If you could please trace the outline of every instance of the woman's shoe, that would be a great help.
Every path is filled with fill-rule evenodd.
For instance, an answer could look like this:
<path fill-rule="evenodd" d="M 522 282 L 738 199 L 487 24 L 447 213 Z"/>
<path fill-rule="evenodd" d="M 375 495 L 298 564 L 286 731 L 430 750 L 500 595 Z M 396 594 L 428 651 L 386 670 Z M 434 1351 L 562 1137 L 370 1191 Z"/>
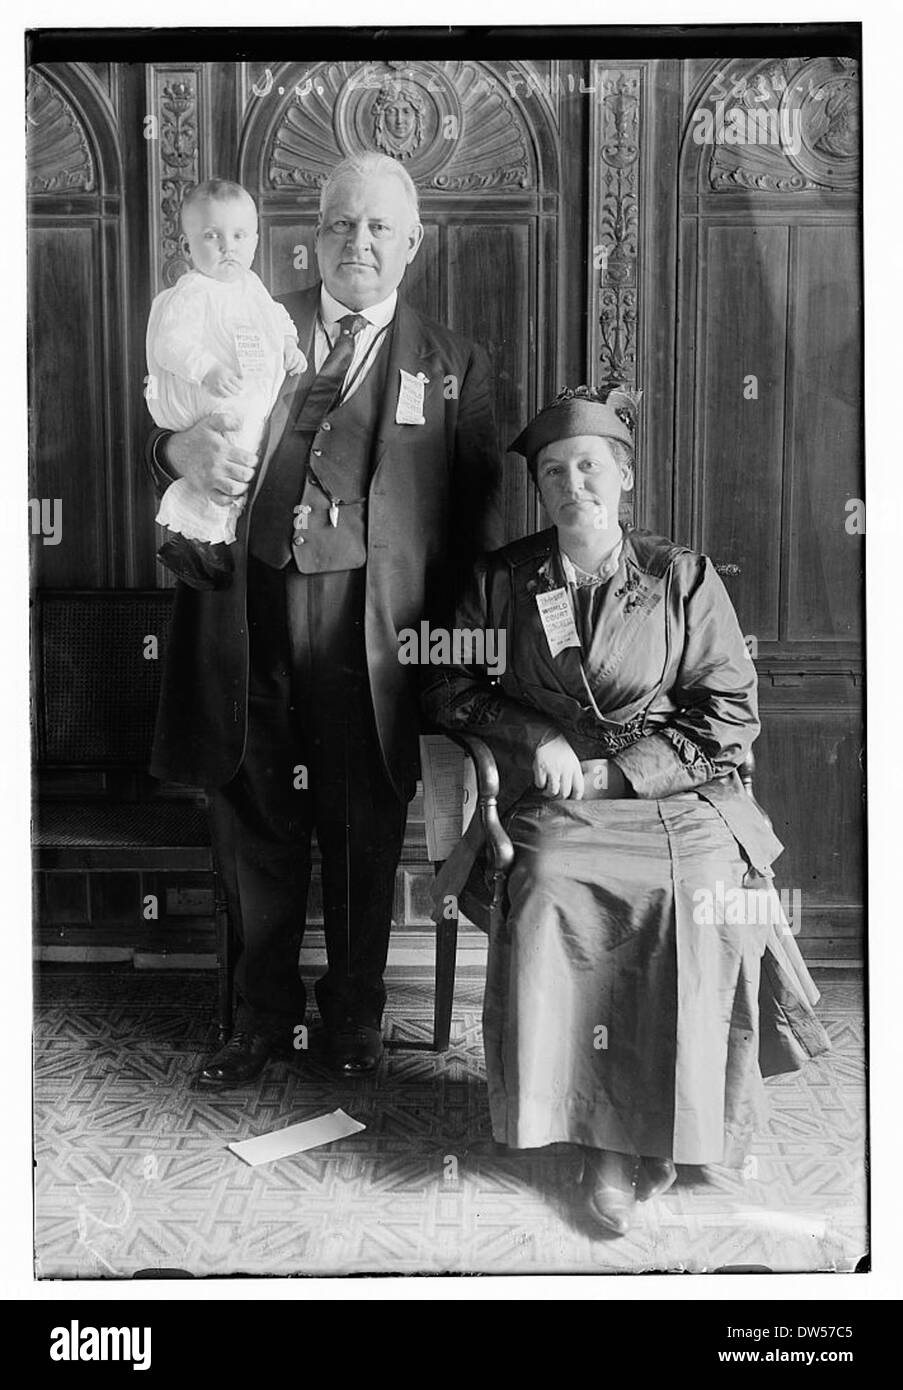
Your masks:
<path fill-rule="evenodd" d="M 630 1229 L 635 1213 L 636 1197 L 635 1180 L 637 1160 L 633 1157 L 604 1150 L 584 1148 L 584 1168 L 582 1184 L 586 1210 L 594 1224 L 608 1235 L 622 1236 Z"/>
<path fill-rule="evenodd" d="M 649 1158 L 643 1157 L 640 1162 L 636 1188 L 637 1200 L 643 1202 L 666 1192 L 676 1182 L 677 1170 L 672 1160 L 667 1158 Z"/>

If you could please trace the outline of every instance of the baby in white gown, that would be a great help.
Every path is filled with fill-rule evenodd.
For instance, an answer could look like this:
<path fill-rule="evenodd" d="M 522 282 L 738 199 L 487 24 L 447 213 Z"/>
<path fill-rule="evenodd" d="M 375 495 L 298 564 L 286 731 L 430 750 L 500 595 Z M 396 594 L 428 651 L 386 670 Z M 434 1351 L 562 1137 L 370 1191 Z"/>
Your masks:
<path fill-rule="evenodd" d="M 255 454 L 260 447 L 267 418 L 287 373 L 295 376 L 306 369 L 306 360 L 298 345 L 296 328 L 287 311 L 273 300 L 251 268 L 258 241 L 256 208 L 250 196 L 239 184 L 212 179 L 189 191 L 182 206 L 182 226 L 193 269 L 153 300 L 147 328 L 147 404 L 156 424 L 169 430 L 186 430 L 208 415 L 222 413 L 235 418 L 236 426 L 226 437 Z M 166 565 L 194 587 L 219 586 L 233 567 L 225 549 L 235 541 L 237 521 L 247 501 L 245 497 L 220 506 L 180 478 L 165 491 L 156 520 L 171 533 L 158 554 Z"/>

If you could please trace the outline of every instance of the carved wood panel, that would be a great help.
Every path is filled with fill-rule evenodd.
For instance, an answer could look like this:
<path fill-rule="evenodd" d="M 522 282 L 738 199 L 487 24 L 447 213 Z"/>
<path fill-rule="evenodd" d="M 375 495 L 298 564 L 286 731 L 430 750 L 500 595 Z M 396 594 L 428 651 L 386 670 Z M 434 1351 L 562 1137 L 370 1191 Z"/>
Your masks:
<path fill-rule="evenodd" d="M 590 314 L 589 360 L 593 379 L 590 384 L 610 388 L 617 385 L 638 386 L 638 331 L 641 118 L 644 72 L 639 68 L 611 68 L 593 61 L 590 82 L 594 116 L 591 157 L 591 264 L 593 269 Z"/>
<path fill-rule="evenodd" d="M 280 69 L 251 87 L 259 103 L 274 97 L 278 105 L 264 147 L 261 186 L 271 189 L 318 189 L 336 162 L 348 155 L 370 151 L 385 153 L 402 162 L 419 188 L 462 193 L 482 189 L 536 187 L 536 170 L 526 126 L 504 84 L 473 62 L 437 63 L 316 63 L 294 78 L 294 70 Z"/>
<path fill-rule="evenodd" d="M 202 179 L 204 115 L 203 104 L 203 65 L 154 64 L 147 67 L 147 114 L 144 133 L 148 157 L 150 228 L 150 252 L 154 293 L 171 286 L 190 267 L 180 245 L 182 203 L 187 190 Z"/>
<path fill-rule="evenodd" d="M 736 60 L 725 65 L 708 85 L 694 112 L 690 136 L 705 147 L 708 155 L 700 164 L 701 186 L 717 193 L 739 190 L 786 194 L 810 190 L 857 191 L 860 180 L 860 101 L 858 64 L 851 58 L 818 57 L 760 61 Z"/>
<path fill-rule="evenodd" d="M 860 187 L 858 70 L 851 60 L 820 58 L 714 63 L 686 99 L 679 189 L 680 318 L 677 329 L 675 512 L 677 537 L 711 554 L 721 571 L 757 660 L 763 733 L 757 744 L 757 791 L 787 849 L 775 866 L 780 884 L 802 891 L 804 949 L 811 959 L 862 959 L 863 861 L 861 630 L 863 538 L 848 527 L 847 502 L 862 495 Z"/>
<path fill-rule="evenodd" d="M 97 184 L 95 162 L 83 124 L 70 102 L 56 86 L 51 86 L 39 70 L 33 68 L 27 73 L 26 94 L 26 144 L 27 190 L 32 195 L 67 191 L 94 192 Z"/>

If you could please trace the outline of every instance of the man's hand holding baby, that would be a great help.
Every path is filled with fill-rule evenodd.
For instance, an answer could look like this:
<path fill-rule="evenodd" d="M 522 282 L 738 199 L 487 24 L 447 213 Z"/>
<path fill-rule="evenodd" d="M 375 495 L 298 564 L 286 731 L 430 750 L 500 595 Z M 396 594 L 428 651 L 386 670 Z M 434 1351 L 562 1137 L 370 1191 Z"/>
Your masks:
<path fill-rule="evenodd" d="M 255 475 L 257 460 L 256 454 L 233 444 L 225 437 L 229 431 L 240 428 L 241 420 L 226 411 L 206 417 L 189 429 L 171 434 L 165 445 L 166 460 L 172 471 L 187 481 L 191 487 L 219 506 L 225 506 L 246 495 Z"/>

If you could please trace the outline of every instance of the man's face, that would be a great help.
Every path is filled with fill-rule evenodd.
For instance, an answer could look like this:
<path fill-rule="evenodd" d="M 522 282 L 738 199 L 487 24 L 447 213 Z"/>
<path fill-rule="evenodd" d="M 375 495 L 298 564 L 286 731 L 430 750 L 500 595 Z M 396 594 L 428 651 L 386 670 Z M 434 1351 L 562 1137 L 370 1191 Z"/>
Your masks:
<path fill-rule="evenodd" d="M 364 309 L 388 297 L 401 281 L 406 268 L 416 254 L 423 236 L 423 229 L 416 221 L 400 181 L 393 176 L 363 178 L 349 174 L 331 193 L 317 229 L 316 251 L 320 271 L 326 290 L 353 311 Z"/>
<path fill-rule="evenodd" d="M 232 281 L 251 268 L 258 242 L 257 215 L 252 199 L 229 198 L 220 200 L 200 200 L 189 205 L 183 215 L 183 233 L 187 241 L 193 267 L 201 273 L 219 281 Z"/>

